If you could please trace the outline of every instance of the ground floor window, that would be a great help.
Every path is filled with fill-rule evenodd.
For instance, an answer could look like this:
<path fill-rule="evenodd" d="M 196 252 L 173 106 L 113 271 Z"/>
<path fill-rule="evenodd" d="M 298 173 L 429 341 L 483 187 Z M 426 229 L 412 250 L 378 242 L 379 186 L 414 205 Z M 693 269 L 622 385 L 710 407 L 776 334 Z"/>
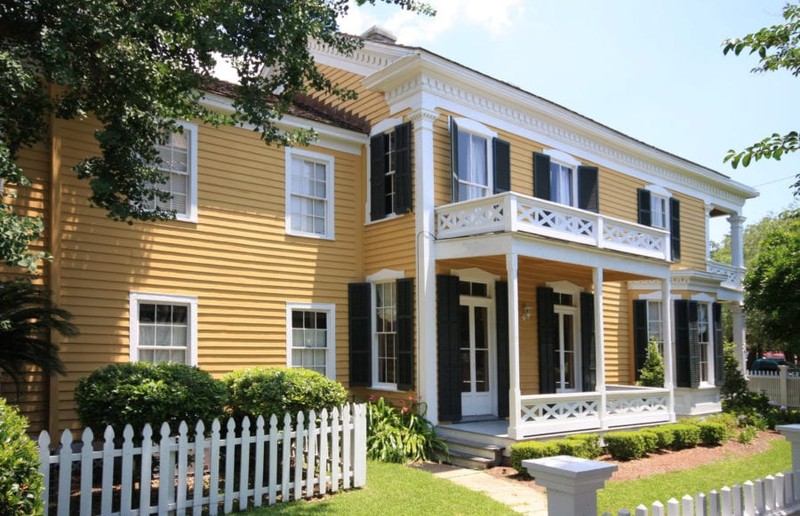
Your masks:
<path fill-rule="evenodd" d="M 173 362 L 196 365 L 197 359 L 196 352 L 197 332 L 196 328 L 197 308 L 197 301 L 196 297 L 138 293 L 130 293 L 130 360 L 154 363 Z"/>
<path fill-rule="evenodd" d="M 334 330 L 335 316 L 335 309 L 333 305 L 318 305 L 288 304 L 287 309 L 287 348 L 288 366 L 298 368 L 304 368 L 316 371 L 331 378 L 335 378 Z"/>
<path fill-rule="evenodd" d="M 697 308 L 698 312 L 697 317 L 697 338 L 699 350 L 699 370 L 701 383 L 712 384 L 714 379 L 713 341 L 712 337 L 713 333 L 710 310 L 711 305 L 707 303 L 698 303 Z"/>

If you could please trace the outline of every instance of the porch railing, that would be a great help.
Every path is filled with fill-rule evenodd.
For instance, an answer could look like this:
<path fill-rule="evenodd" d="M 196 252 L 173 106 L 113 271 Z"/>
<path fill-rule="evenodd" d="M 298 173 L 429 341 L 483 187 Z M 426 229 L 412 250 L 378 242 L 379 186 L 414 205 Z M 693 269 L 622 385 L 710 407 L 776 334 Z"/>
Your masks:
<path fill-rule="evenodd" d="M 723 286 L 736 289 L 742 289 L 743 281 L 746 269 L 739 267 L 735 267 L 731 265 L 711 261 L 707 261 L 707 272 L 724 277 Z"/>
<path fill-rule="evenodd" d="M 556 203 L 510 192 L 442 206 L 436 209 L 437 239 L 443 239 L 499 232 L 518 232 L 539 235 L 643 256 L 669 260 L 669 233 L 662 229 L 645 226 Z"/>
<path fill-rule="evenodd" d="M 667 389 L 609 385 L 606 389 L 605 411 L 601 411 L 602 397 L 601 392 L 587 392 L 520 396 L 520 425 L 518 432 L 522 437 L 579 431 L 596 430 L 642 424 L 650 424 L 670 421 L 670 417 L 668 405 L 669 393 Z"/>

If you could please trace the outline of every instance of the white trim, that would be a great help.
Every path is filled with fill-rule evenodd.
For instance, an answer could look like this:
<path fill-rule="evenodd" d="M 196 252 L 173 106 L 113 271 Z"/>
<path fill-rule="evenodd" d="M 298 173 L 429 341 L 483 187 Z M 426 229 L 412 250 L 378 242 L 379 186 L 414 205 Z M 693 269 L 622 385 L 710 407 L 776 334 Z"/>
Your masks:
<path fill-rule="evenodd" d="M 640 294 L 635 298 L 638 300 L 659 301 L 663 301 L 663 295 L 661 291 L 655 291 L 648 293 L 644 294 Z M 670 300 L 678 300 L 683 297 L 679 294 L 670 294 Z"/>
<path fill-rule="evenodd" d="M 487 288 L 491 289 L 486 291 L 491 295 L 487 296 L 494 299 L 494 283 L 500 279 L 500 276 L 490 273 L 479 268 L 471 267 L 473 268 L 455 269 L 451 269 L 450 274 L 454 276 L 458 276 L 460 280 L 472 282 L 487 283 Z"/>
<path fill-rule="evenodd" d="M 585 290 L 585 289 L 569 281 L 563 280 L 552 282 L 547 282 L 546 286 L 552 289 L 556 292 L 575 295 L 579 294 Z"/>
<path fill-rule="evenodd" d="M 568 166 L 577 168 L 577 167 L 582 165 L 582 162 L 578 160 L 573 156 L 557 149 L 553 149 L 545 148 L 542 153 L 549 156 L 551 160 Z"/>
<path fill-rule="evenodd" d="M 486 143 L 485 155 L 486 159 L 486 186 L 476 183 L 472 183 L 462 178 L 460 172 L 457 181 L 459 185 L 463 184 L 468 187 L 485 189 L 486 193 L 482 197 L 487 197 L 493 194 L 494 188 L 494 146 L 491 140 L 496 137 L 497 133 L 484 124 L 468 118 L 451 117 L 453 121 L 457 124 L 457 129 L 459 133 L 463 132 L 472 136 L 485 139 Z M 459 145 L 459 154 L 468 150 Z M 453 126 L 448 123 L 448 130 Z M 456 158 L 460 160 L 460 156 Z"/>
<path fill-rule="evenodd" d="M 705 293 L 699 293 L 701 294 L 696 294 L 692 295 L 690 299 L 693 301 L 695 301 L 703 303 L 712 303 L 716 301 L 715 298 Z"/>
<path fill-rule="evenodd" d="M 388 269 L 382 269 L 382 270 L 367 276 L 366 279 L 367 282 L 372 283 L 385 282 L 393 280 L 401 279 L 405 278 L 405 273 L 404 271 Z"/>
<path fill-rule="evenodd" d="M 649 191 L 655 194 L 668 199 L 673 196 L 668 190 L 661 186 L 655 184 L 651 184 L 644 187 L 644 189 Z"/>
<path fill-rule="evenodd" d="M 176 123 L 184 128 L 184 135 L 188 129 L 189 133 L 188 142 L 190 147 L 188 155 L 189 159 L 189 187 L 190 191 L 187 200 L 187 215 L 176 214 L 176 219 L 194 223 L 198 223 L 198 165 L 197 161 L 198 157 L 198 127 L 195 123 L 183 122 L 181 121 Z"/>
<path fill-rule="evenodd" d="M 336 379 L 336 337 L 335 333 L 336 323 L 336 309 L 335 304 L 329 303 L 304 303 L 292 302 L 286 301 L 286 366 L 292 368 L 293 337 L 292 314 L 294 310 L 324 312 L 328 314 L 327 320 L 326 359 L 325 367 L 326 371 L 325 375 L 331 379 Z"/>
<path fill-rule="evenodd" d="M 335 174 L 335 161 L 332 155 L 290 147 L 286 147 L 285 154 L 285 226 L 286 234 L 296 236 L 333 240 L 335 236 L 334 204 L 335 194 L 334 188 Z M 326 193 L 325 234 L 303 232 L 292 228 L 291 214 L 292 180 L 292 161 L 295 157 L 305 160 L 323 164 L 326 166 Z"/>
<path fill-rule="evenodd" d="M 372 127 L 369 134 L 370 138 L 375 136 L 379 134 L 388 132 L 393 129 L 397 126 L 403 123 L 402 118 L 396 117 L 391 118 L 387 118 L 379 122 Z"/>
<path fill-rule="evenodd" d="M 497 137 L 497 133 L 487 126 L 477 121 L 470 118 L 453 117 L 453 119 L 457 125 L 459 130 L 463 130 L 472 134 L 485 137 L 485 138 L 489 139 Z"/>
<path fill-rule="evenodd" d="M 139 351 L 138 347 L 139 335 L 139 305 L 144 302 L 165 303 L 184 305 L 188 306 L 188 333 L 187 354 L 188 364 L 194 366 L 198 365 L 197 346 L 198 335 L 197 312 L 198 298 L 194 296 L 137 292 L 129 292 L 129 358 L 131 362 L 139 362 Z"/>

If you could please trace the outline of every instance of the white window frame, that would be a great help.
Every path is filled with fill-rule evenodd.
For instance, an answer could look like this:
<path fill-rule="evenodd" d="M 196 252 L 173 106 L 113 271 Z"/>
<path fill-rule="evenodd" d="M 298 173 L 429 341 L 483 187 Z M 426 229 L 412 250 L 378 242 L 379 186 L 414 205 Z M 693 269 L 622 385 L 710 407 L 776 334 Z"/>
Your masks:
<path fill-rule="evenodd" d="M 552 190 L 553 186 L 552 179 L 552 175 L 550 176 L 551 182 L 551 191 L 550 193 L 551 201 L 568 206 L 574 207 L 578 206 L 578 181 L 577 170 L 583 163 L 570 155 L 562 151 L 555 149 L 544 149 L 543 153 L 550 157 L 550 166 L 555 165 L 571 170 L 571 176 L 570 191 L 571 203 L 566 203 L 559 199 L 557 200 L 552 198 Z M 552 174 L 552 170 L 548 170 L 548 174 Z"/>
<path fill-rule="evenodd" d="M 698 312 L 701 306 L 705 308 L 707 316 L 707 334 L 708 342 L 701 343 L 699 337 L 699 311 L 698 314 L 698 344 L 705 347 L 707 363 L 707 378 L 703 379 L 701 374 L 700 383 L 700 387 L 708 387 L 715 386 L 715 363 L 714 344 L 713 305 L 715 299 L 707 294 L 699 294 L 691 296 L 691 300 L 698 302 Z"/>
<path fill-rule="evenodd" d="M 485 185 L 486 191 L 486 195 L 478 198 L 487 197 L 493 195 L 494 188 L 493 167 L 494 158 L 492 140 L 497 137 L 497 133 L 484 124 L 468 118 L 453 118 L 457 125 L 459 133 L 463 132 L 486 140 L 486 172 L 487 184 Z M 484 188 L 484 185 L 480 185 L 476 183 L 468 183 L 462 180 L 459 173 L 458 185 L 463 183 L 475 187 Z M 461 199 L 459 195 L 459 201 L 464 201 L 468 199 Z M 459 154 L 463 151 L 459 147 Z"/>
<path fill-rule="evenodd" d="M 371 190 L 370 183 L 373 172 L 371 166 L 372 161 L 371 156 L 371 145 L 367 145 L 367 162 L 369 166 L 369 173 L 366 177 L 366 190 L 365 218 L 367 224 L 376 223 L 401 216 L 394 212 L 394 210 L 388 213 L 383 217 L 378 219 L 372 219 L 371 212 Z M 402 118 L 389 118 L 383 120 L 375 125 L 371 130 L 369 136 L 370 138 L 382 134 L 386 134 L 394 132 L 395 128 L 403 123 Z M 397 193 L 395 189 L 394 195 L 395 199 Z M 393 185 L 397 186 L 396 181 Z"/>
<path fill-rule="evenodd" d="M 564 360 L 566 353 L 562 346 L 563 339 L 560 333 L 560 325 L 556 352 L 558 357 L 561 376 L 556 379 L 556 393 L 564 393 L 581 392 L 582 388 L 582 353 L 580 325 L 580 294 L 584 289 L 568 281 L 558 281 L 545 284 L 557 294 L 566 294 L 572 296 L 573 304 L 569 306 L 556 304 L 554 308 L 554 315 L 570 315 L 573 317 L 572 326 L 573 338 L 574 372 L 574 384 L 572 388 L 561 388 L 560 385 L 563 385 L 562 377 L 565 377 L 565 373 L 560 367 Z"/>
<path fill-rule="evenodd" d="M 198 125 L 189 122 L 177 121 L 176 124 L 182 127 L 184 136 L 186 136 L 189 148 L 187 153 L 188 167 L 188 188 L 186 204 L 186 213 L 176 213 L 175 219 L 181 221 L 196 223 L 198 222 L 197 180 L 197 139 Z M 163 170 L 163 173 L 170 174 L 169 171 Z M 162 183 L 154 186 L 164 186 Z M 169 183 L 169 175 L 167 180 Z"/>
<path fill-rule="evenodd" d="M 303 366 L 293 366 L 292 361 L 292 356 L 294 349 L 293 336 L 292 315 L 294 311 L 304 311 L 323 312 L 327 314 L 327 327 L 325 377 L 336 380 L 336 355 L 335 351 L 336 345 L 335 325 L 336 319 L 336 315 L 335 304 L 317 303 L 308 303 L 286 302 L 286 338 L 287 348 L 286 363 L 288 368 L 296 367 L 300 368 Z"/>
<path fill-rule="evenodd" d="M 179 305 L 184 305 L 188 307 L 188 324 L 187 335 L 188 339 L 187 360 L 188 365 L 197 366 L 198 362 L 197 351 L 197 314 L 198 298 L 194 296 L 163 294 L 139 292 L 129 292 L 129 350 L 131 362 L 139 362 L 139 310 L 140 304 L 155 303 Z"/>
<path fill-rule="evenodd" d="M 669 191 L 662 187 L 657 185 L 649 185 L 644 188 L 651 193 L 651 227 L 653 227 L 669 231 L 670 227 L 670 217 L 669 206 L 672 195 Z M 656 217 L 657 213 L 661 216 L 661 220 L 657 222 Z M 660 209 L 656 210 L 656 203 L 660 203 Z"/>
<path fill-rule="evenodd" d="M 285 153 L 285 229 L 287 234 L 297 236 L 333 240 L 335 236 L 334 205 L 334 183 L 335 161 L 332 155 L 297 148 L 287 147 Z M 292 162 L 294 158 L 325 165 L 326 169 L 325 228 L 324 234 L 313 233 L 292 229 L 291 201 L 293 195 L 292 188 Z"/>
<path fill-rule="evenodd" d="M 376 273 L 368 276 L 366 279 L 371 286 L 371 319 L 372 373 L 371 383 L 373 389 L 391 391 L 398 391 L 397 383 L 378 382 L 378 376 L 379 372 L 378 367 L 378 352 L 379 346 L 377 330 L 377 293 L 376 288 L 377 284 L 394 283 L 399 279 L 403 279 L 405 275 L 403 271 L 384 269 Z M 395 344 L 395 353 L 397 356 L 397 347 Z M 395 336 L 396 334 L 396 325 L 395 327 Z M 396 297 L 394 302 L 397 303 Z"/>

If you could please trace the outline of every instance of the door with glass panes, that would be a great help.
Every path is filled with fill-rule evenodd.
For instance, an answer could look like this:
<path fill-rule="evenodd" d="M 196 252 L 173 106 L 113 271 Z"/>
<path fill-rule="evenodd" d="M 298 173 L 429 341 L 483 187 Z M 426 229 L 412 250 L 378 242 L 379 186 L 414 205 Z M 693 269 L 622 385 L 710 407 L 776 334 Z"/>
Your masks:
<path fill-rule="evenodd" d="M 578 371 L 579 363 L 579 348 L 578 344 L 579 328 L 578 309 L 571 303 L 575 296 L 556 294 L 557 303 L 554 307 L 554 318 L 556 334 L 556 369 L 555 376 L 557 392 L 573 392 L 579 389 L 579 376 Z"/>
<path fill-rule="evenodd" d="M 460 356 L 462 416 L 492 415 L 495 411 L 494 404 L 494 394 L 492 385 L 495 381 L 493 370 L 493 358 L 494 342 L 491 319 L 493 318 L 491 299 L 484 297 L 461 296 L 460 307 Z"/>

